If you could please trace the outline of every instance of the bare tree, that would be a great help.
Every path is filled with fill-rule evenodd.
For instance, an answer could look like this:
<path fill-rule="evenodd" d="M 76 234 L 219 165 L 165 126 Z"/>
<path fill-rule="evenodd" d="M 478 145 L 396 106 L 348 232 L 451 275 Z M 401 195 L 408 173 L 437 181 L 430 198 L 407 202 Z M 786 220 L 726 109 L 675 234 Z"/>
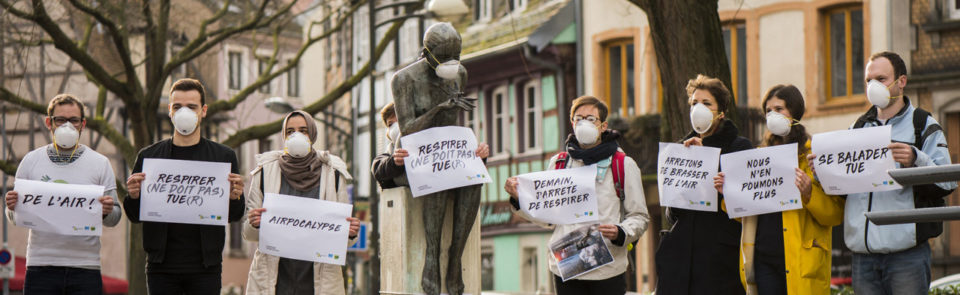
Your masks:
<path fill-rule="evenodd" d="M 661 119 L 661 141 L 673 141 L 681 138 L 690 130 L 688 98 L 685 88 L 687 81 L 701 74 L 721 79 L 728 89 L 733 89 L 730 80 L 730 67 L 726 56 L 719 17 L 717 0 L 629 0 L 644 10 L 647 15 L 663 88 L 663 108 Z M 730 108 L 726 113 L 726 117 L 736 122 L 736 108 Z"/>
<path fill-rule="evenodd" d="M 321 20 L 307 24 L 306 35 L 294 56 L 285 63 L 280 62 L 281 34 L 309 9 L 299 8 L 297 0 L 268 0 L 234 1 L 187 0 L 173 4 L 171 0 L 122 1 L 118 0 L 0 0 L 0 21 L 6 29 L 0 36 L 0 49 L 6 42 L 29 50 L 51 46 L 67 58 L 68 68 L 78 67 L 85 77 L 99 89 L 94 111 L 87 114 L 87 128 L 110 143 L 129 165 L 133 163 L 139 150 L 149 145 L 157 138 L 157 126 L 160 122 L 161 98 L 168 79 L 177 69 L 209 52 L 231 38 L 249 36 L 273 47 L 265 70 L 250 83 L 229 98 L 208 102 L 208 117 L 233 110 L 259 88 L 279 77 L 298 64 L 307 49 L 339 31 L 367 1 L 343 1 L 346 5 L 330 10 Z M 377 59 L 384 53 L 389 42 L 395 40 L 403 22 L 395 22 L 376 44 L 375 54 L 343 81 L 329 89 L 325 95 L 302 109 L 311 114 L 316 114 L 348 92 L 372 71 Z M 145 264 L 145 254 L 142 250 L 142 233 L 139 225 L 132 225 L 130 235 L 128 274 L 132 294 L 145 294 L 145 278 L 141 266 Z M 8 89 L 3 82 L 5 71 L 0 72 L 0 100 L 37 114 L 46 114 L 45 97 L 31 99 L 23 96 L 18 89 Z M 240 129 L 222 142 L 235 148 L 248 141 L 268 137 L 280 131 L 281 120 Z M 131 136 L 127 137 L 105 115 L 108 93 L 120 101 L 128 119 Z M 171 5 L 191 5 L 210 8 L 202 18 L 192 22 L 184 15 L 171 15 Z M 0 154 L 0 169 L 9 174 L 14 174 L 18 163 Z M 118 178 L 118 188 L 124 198 L 123 180 Z M 90 43 L 104 45 L 95 48 Z M 323 22 L 333 23 L 325 28 Z M 422 7 L 422 1 L 414 9 Z"/>

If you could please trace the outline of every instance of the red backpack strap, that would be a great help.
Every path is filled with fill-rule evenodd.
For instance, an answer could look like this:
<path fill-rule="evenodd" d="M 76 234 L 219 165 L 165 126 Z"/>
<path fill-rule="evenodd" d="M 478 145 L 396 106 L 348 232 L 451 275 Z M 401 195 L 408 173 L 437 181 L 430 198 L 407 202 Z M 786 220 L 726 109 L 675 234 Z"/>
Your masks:
<path fill-rule="evenodd" d="M 569 159 L 568 157 L 568 153 L 566 152 L 562 152 L 558 153 L 557 158 L 555 162 L 555 169 L 557 170 L 564 169 Z"/>
<path fill-rule="evenodd" d="M 621 200 L 625 200 L 624 183 L 624 167 L 625 153 L 618 151 L 614 154 L 612 161 L 611 166 L 612 164 L 611 170 L 613 173 L 613 178 L 615 186 L 618 196 Z"/>

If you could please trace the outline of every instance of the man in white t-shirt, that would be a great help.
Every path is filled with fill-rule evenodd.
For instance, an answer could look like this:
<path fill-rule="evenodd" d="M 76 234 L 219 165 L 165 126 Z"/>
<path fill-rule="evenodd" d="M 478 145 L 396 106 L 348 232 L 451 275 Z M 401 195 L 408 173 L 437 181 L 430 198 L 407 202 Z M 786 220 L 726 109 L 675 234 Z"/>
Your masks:
<path fill-rule="evenodd" d="M 54 142 L 27 153 L 21 161 L 15 177 L 21 179 L 60 183 L 101 185 L 105 187 L 105 194 L 99 200 L 103 206 L 103 226 L 114 227 L 119 221 L 122 214 L 117 200 L 115 176 L 109 159 L 84 145 L 78 143 L 80 134 L 85 126 L 84 107 L 80 101 L 68 94 L 60 94 L 53 98 L 47 107 L 46 127 L 50 130 Z M 27 267 L 24 288 L 24 294 L 102 294 L 102 281 L 100 271 L 100 236 L 80 236 L 64 235 L 30 229 L 27 249 Z M 19 194 L 14 189 L 6 193 L 7 217 L 11 222 L 15 221 L 15 209 Z"/>

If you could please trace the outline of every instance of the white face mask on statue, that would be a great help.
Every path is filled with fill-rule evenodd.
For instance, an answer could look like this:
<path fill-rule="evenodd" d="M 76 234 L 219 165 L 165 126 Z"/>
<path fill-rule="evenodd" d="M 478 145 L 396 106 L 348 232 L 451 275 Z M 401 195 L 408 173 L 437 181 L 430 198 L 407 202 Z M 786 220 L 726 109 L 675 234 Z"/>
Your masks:
<path fill-rule="evenodd" d="M 592 123 L 587 120 L 580 120 L 576 125 L 574 130 L 575 136 L 578 142 L 583 145 L 591 145 L 597 142 L 599 138 L 600 133 L 596 125 Z"/>
<path fill-rule="evenodd" d="M 453 80 L 457 78 L 460 65 L 460 62 L 457 60 L 450 60 L 438 65 L 435 71 L 438 77 L 448 80 Z"/>
<path fill-rule="evenodd" d="M 54 134 L 54 138 L 56 145 L 62 148 L 72 148 L 76 146 L 79 138 L 79 131 L 71 123 L 67 122 L 55 129 Z"/>
<path fill-rule="evenodd" d="M 399 138 L 401 134 L 400 133 L 399 125 L 395 122 L 389 126 L 389 129 L 387 135 L 386 135 L 388 139 L 392 142 L 396 142 Z"/>
<path fill-rule="evenodd" d="M 888 106 L 892 100 L 897 98 L 900 96 L 892 97 L 890 95 L 890 89 L 897 82 L 895 81 L 889 87 L 876 80 L 870 80 L 867 84 L 866 91 L 867 97 L 870 102 L 875 106 L 882 109 Z"/>
<path fill-rule="evenodd" d="M 311 143 L 308 136 L 302 133 L 298 132 L 294 132 L 293 134 L 289 135 L 285 141 L 285 145 L 284 149 L 285 153 L 289 154 L 296 158 L 300 158 L 308 155 L 311 149 Z"/>
<path fill-rule="evenodd" d="M 780 113 L 771 111 L 767 113 L 766 118 L 766 124 L 769 131 L 773 134 L 779 136 L 785 136 L 789 134 L 792 126 L 794 125 L 792 119 L 787 117 Z"/>
<path fill-rule="evenodd" d="M 707 107 L 701 103 L 698 103 L 691 107 L 690 112 L 690 118 L 693 129 L 699 134 L 705 133 L 710 129 L 712 125 L 714 120 L 714 116 L 713 112 Z"/>
<path fill-rule="evenodd" d="M 172 121 L 175 128 L 178 133 L 185 136 L 193 134 L 196 130 L 198 123 L 198 114 L 189 108 L 185 107 L 181 107 L 180 109 L 175 112 Z"/>

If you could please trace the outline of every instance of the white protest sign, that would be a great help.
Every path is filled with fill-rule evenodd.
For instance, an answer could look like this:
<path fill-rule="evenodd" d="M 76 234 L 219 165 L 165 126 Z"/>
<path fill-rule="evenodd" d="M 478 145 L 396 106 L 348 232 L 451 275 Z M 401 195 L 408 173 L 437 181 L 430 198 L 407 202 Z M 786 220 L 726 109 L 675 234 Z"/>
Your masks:
<path fill-rule="evenodd" d="M 658 188 L 661 206 L 713 212 L 718 211 L 717 191 L 713 184 L 713 177 L 717 175 L 718 169 L 720 152 L 719 148 L 692 145 L 686 148 L 681 144 L 661 142 L 658 155 Z"/>
<path fill-rule="evenodd" d="M 723 188 L 723 194 L 726 202 L 727 214 L 732 218 L 757 215 L 803 208 L 799 190 L 796 186 L 796 169 L 798 165 L 798 155 L 797 144 L 793 143 L 731 153 L 721 155 L 720 161 L 725 177 Z"/>
<path fill-rule="evenodd" d="M 264 197 L 263 207 L 267 210 L 262 214 L 259 235 L 259 250 L 266 254 L 293 259 L 341 265 L 345 265 L 348 245 L 349 225 L 347 218 L 351 215 L 352 205 L 310 198 L 268 193 Z"/>
<path fill-rule="evenodd" d="M 141 201 L 140 220 L 145 221 L 214 225 L 224 225 L 228 224 L 229 209 L 230 185 L 228 179 L 231 167 L 231 163 L 147 158 L 143 162 L 143 171 L 145 178 L 141 185 Z"/>
<path fill-rule="evenodd" d="M 827 194 L 838 195 L 869 192 L 889 191 L 903 188 L 888 175 L 887 171 L 897 167 L 888 146 L 891 142 L 891 125 L 884 126 L 836 131 L 816 134 L 812 135 L 811 152 L 817 156 L 814 162 L 815 171 L 822 187 Z"/>
<path fill-rule="evenodd" d="M 445 190 L 472 185 L 487 183 L 491 181 L 485 166 L 480 158 L 476 156 L 478 144 L 472 129 L 458 126 L 433 127 L 401 138 L 402 146 L 409 152 L 409 156 L 405 158 L 405 169 L 412 195 L 417 197 Z"/>
<path fill-rule="evenodd" d="M 521 209 L 535 219 L 549 224 L 572 224 L 595 221 L 599 220 L 598 205 L 595 190 L 597 168 L 596 164 L 583 167 L 537 172 L 518 175 L 518 199 Z"/>
<path fill-rule="evenodd" d="M 15 208 L 15 224 L 32 229 L 51 232 L 64 235 L 73 235 L 98 236 L 102 234 L 102 205 L 98 199 L 104 195 L 104 187 L 96 185 L 87 185 L 67 184 L 16 179 L 14 185 L 19 197 Z"/>

